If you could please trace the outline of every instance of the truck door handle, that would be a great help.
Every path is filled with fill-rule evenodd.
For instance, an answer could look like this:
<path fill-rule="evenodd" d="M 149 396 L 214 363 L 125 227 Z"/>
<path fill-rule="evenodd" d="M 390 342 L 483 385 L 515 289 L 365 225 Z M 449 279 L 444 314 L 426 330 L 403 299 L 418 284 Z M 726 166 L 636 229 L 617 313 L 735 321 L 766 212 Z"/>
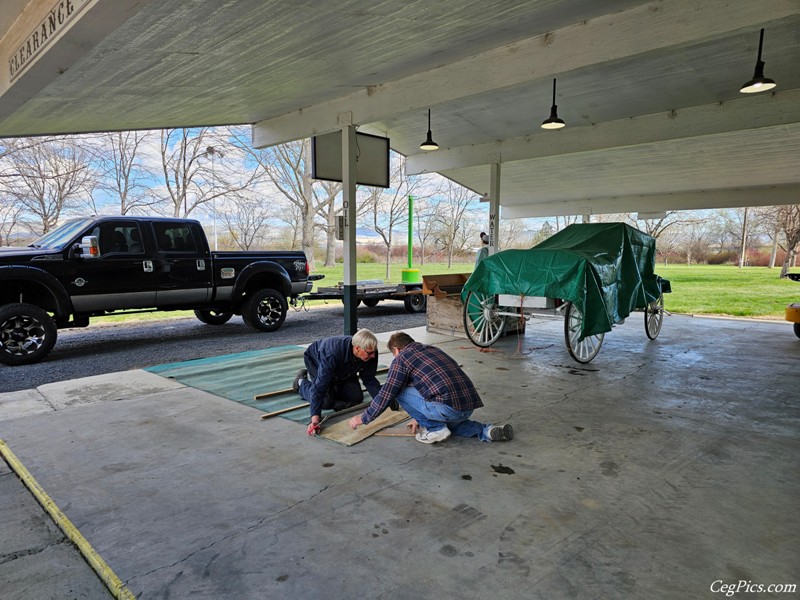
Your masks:
<path fill-rule="evenodd" d="M 154 269 L 153 270 L 153 265 L 152 261 L 148 260 L 146 260 L 142 262 L 143 267 L 143 271 L 147 273 L 152 273 Z"/>
<path fill-rule="evenodd" d="M 202 271 L 205 270 L 205 261 L 199 258 L 196 262 L 196 266 L 198 271 Z"/>

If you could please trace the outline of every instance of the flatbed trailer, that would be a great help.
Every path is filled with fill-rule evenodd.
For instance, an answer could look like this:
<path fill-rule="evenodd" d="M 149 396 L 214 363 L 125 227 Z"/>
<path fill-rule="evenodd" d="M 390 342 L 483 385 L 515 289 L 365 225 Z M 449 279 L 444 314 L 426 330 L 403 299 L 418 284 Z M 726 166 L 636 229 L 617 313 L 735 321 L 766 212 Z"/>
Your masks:
<path fill-rule="evenodd" d="M 402 301 L 407 311 L 411 313 L 420 313 L 426 311 L 427 303 L 427 298 L 422 292 L 423 283 L 410 283 L 388 284 L 381 280 L 357 281 L 356 288 L 356 298 L 359 304 L 363 304 L 368 307 L 373 307 L 383 300 L 391 300 Z M 300 298 L 305 301 L 314 300 L 344 300 L 344 285 L 341 281 L 335 286 L 317 287 L 316 291 L 304 294 Z"/>

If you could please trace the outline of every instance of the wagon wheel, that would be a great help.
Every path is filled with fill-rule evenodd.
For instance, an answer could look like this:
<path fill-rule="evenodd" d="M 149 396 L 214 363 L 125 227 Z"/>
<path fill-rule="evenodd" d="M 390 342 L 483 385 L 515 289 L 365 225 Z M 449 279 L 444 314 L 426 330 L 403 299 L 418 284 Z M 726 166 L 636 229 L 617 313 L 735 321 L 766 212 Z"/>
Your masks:
<path fill-rule="evenodd" d="M 476 345 L 482 347 L 488 347 L 495 343 L 503 333 L 505 325 L 505 318 L 497 314 L 498 308 L 495 295 L 490 295 L 475 291 L 470 291 L 465 302 L 463 314 L 464 327 L 468 337 Z"/>
<path fill-rule="evenodd" d="M 654 340 L 659 334 L 663 323 L 664 313 L 664 298 L 662 293 L 658 299 L 650 303 L 645 307 L 644 316 L 644 321 L 646 334 L 649 339 Z"/>
<path fill-rule="evenodd" d="M 604 333 L 588 336 L 580 340 L 582 325 L 584 318 L 580 310 L 571 301 L 566 308 L 564 327 L 566 345 L 569 352 L 573 359 L 580 363 L 588 363 L 596 356 L 600 349 L 604 338 Z"/>

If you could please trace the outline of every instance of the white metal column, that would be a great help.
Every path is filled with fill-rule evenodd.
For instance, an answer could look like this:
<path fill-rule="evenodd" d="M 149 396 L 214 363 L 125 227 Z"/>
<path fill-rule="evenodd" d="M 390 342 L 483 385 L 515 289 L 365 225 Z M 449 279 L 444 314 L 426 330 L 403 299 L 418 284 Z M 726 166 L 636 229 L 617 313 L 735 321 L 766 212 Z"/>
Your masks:
<path fill-rule="evenodd" d="M 344 268 L 344 335 L 353 335 L 357 330 L 357 285 L 356 240 L 356 128 L 351 125 L 342 128 L 342 180 L 343 202 L 344 232 L 343 264 Z"/>
<path fill-rule="evenodd" d="M 490 165 L 491 169 L 490 176 L 490 194 L 489 225 L 489 246 L 488 248 L 489 256 L 500 250 L 499 238 L 500 228 L 500 180 L 501 168 L 500 163 L 494 163 Z"/>

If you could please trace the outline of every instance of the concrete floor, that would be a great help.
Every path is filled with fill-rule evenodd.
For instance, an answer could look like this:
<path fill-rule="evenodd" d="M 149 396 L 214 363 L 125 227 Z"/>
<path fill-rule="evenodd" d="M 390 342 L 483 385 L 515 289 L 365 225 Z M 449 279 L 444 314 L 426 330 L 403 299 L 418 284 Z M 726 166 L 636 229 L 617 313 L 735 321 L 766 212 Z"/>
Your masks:
<path fill-rule="evenodd" d="M 456 437 L 430 447 L 408 438 L 372 437 L 350 448 L 306 436 L 304 426 L 279 418 L 262 421 L 254 409 L 142 372 L 72 381 L 0 397 L 0 435 L 137 598 L 250 599 L 275 598 L 532 598 L 541 599 L 720 598 L 711 588 L 743 581 L 762 585 L 800 583 L 800 464 L 800 344 L 789 324 L 668 316 L 659 339 L 648 342 L 639 313 L 608 334 L 598 357 L 586 366 L 573 362 L 564 346 L 561 321 L 531 324 L 523 338 L 508 337 L 483 354 L 465 340 L 410 331 L 420 341 L 434 341 L 458 360 L 476 384 L 486 404 L 474 417 L 485 422 L 514 423 L 515 440 L 491 444 Z M 0 597 L 5 599 L 64 598 L 46 587 L 46 574 L 59 573 L 62 565 L 37 548 L 33 539 L 29 553 L 0 548 Z M 22 560 L 39 562 L 26 577 L 16 567 Z M 103 590 L 81 592 L 76 598 L 106 598 Z M 2 490 L 11 485 L 13 475 L 0 471 Z M 0 531 L 3 540 L 15 526 L 14 516 Z M 796 592 L 757 597 L 798 597 Z"/>

